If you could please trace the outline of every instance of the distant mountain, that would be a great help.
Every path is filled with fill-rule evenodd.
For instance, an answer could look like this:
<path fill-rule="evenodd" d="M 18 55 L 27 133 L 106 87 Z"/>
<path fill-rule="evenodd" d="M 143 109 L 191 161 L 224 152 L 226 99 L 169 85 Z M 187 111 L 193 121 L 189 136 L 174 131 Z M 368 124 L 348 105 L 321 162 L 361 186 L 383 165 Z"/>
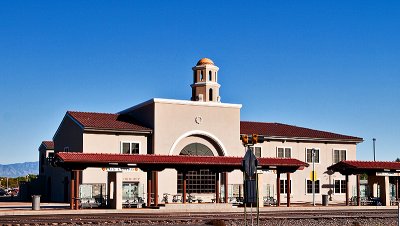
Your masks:
<path fill-rule="evenodd" d="M 39 164 L 38 160 L 37 162 L 29 162 L 10 164 L 4 165 L 0 164 L 0 177 L 9 177 L 13 178 L 18 177 L 25 176 L 29 174 L 38 174 Z"/>

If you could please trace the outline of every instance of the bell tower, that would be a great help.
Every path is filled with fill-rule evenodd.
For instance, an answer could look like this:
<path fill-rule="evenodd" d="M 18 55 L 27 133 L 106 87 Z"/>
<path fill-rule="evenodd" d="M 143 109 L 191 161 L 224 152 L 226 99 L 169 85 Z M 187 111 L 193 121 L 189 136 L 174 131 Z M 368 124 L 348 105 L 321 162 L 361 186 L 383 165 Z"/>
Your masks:
<path fill-rule="evenodd" d="M 213 61 L 207 58 L 202 58 L 197 62 L 196 66 L 192 68 L 193 72 L 193 84 L 191 85 L 192 89 L 192 94 L 191 101 L 212 102 L 220 102 L 220 98 L 219 93 L 220 84 L 218 84 L 218 73 L 219 67 L 215 66 Z"/>

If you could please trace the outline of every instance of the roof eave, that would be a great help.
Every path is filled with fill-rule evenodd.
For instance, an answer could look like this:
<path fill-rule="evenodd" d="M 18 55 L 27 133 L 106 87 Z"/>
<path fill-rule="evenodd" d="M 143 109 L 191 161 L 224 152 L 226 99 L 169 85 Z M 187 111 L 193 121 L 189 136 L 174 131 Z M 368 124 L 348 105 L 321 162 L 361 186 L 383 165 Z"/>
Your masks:
<path fill-rule="evenodd" d="M 260 135 L 262 136 L 266 139 L 283 141 L 287 141 L 291 140 L 296 141 L 308 141 L 327 142 L 331 142 L 350 143 L 356 143 L 356 144 L 360 143 L 364 141 L 362 138 L 356 139 L 358 138 L 350 139 L 334 139 L 322 138 L 304 137 L 290 137 L 280 136 L 276 136 Z"/>
<path fill-rule="evenodd" d="M 153 131 L 151 130 L 142 130 L 124 129 L 106 128 L 88 127 L 84 127 L 84 132 L 105 132 L 122 133 L 139 134 L 152 134 Z"/>

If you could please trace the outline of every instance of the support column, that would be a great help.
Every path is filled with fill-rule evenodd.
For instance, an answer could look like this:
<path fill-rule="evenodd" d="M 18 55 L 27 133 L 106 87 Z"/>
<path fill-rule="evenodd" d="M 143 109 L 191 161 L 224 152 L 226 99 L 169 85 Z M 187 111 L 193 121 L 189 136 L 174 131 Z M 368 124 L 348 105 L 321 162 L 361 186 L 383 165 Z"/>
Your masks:
<path fill-rule="evenodd" d="M 290 203 L 291 187 L 290 179 L 291 177 L 291 173 L 287 173 L 287 193 L 286 191 L 287 195 L 287 207 L 290 207 Z"/>
<path fill-rule="evenodd" d="M 74 209 L 75 197 L 75 176 L 74 171 L 71 171 L 71 175 L 70 190 L 70 209 Z"/>
<path fill-rule="evenodd" d="M 115 209 L 117 209 L 121 210 L 123 206 L 122 201 L 123 201 L 122 198 L 123 191 L 122 190 L 122 172 L 116 172 L 115 179 L 115 184 L 114 182 L 115 190 L 114 188 L 115 196 Z"/>
<path fill-rule="evenodd" d="M 280 193 L 281 195 L 280 190 L 280 174 L 277 170 L 277 180 L 276 184 L 277 198 L 277 206 L 280 206 Z"/>
<path fill-rule="evenodd" d="M 228 203 L 228 173 L 226 172 L 223 173 L 224 179 L 224 203 Z"/>
<path fill-rule="evenodd" d="M 357 185 L 357 205 L 360 206 L 361 206 L 361 202 L 360 191 L 360 174 L 358 174 L 356 175 Z"/>
<path fill-rule="evenodd" d="M 382 188 L 381 192 L 381 195 L 382 205 L 386 206 L 390 206 L 390 189 L 389 176 L 385 176 L 383 179 L 384 181 L 383 185 L 384 185 L 383 189 Z M 383 192 L 382 194 L 382 190 L 383 190 Z"/>
<path fill-rule="evenodd" d="M 350 191 L 349 186 L 349 176 L 347 175 L 345 175 L 346 190 L 346 198 L 345 196 L 346 200 L 346 206 L 349 206 L 349 189 Z"/>
<path fill-rule="evenodd" d="M 108 192 L 109 202 L 110 208 L 115 209 L 122 209 L 122 172 L 108 172 L 108 180 L 107 178 L 108 184 Z"/>
<path fill-rule="evenodd" d="M 79 193 L 80 177 L 80 172 L 81 171 L 77 170 L 75 172 L 74 170 L 75 178 L 75 205 L 74 203 L 75 208 L 73 209 L 78 210 L 79 208 L 79 195 L 80 191 Z"/>
<path fill-rule="evenodd" d="M 147 201 L 146 206 L 149 207 L 150 207 L 151 203 L 151 196 L 152 188 L 151 190 L 152 184 L 152 171 L 148 171 L 147 174 Z"/>
<path fill-rule="evenodd" d="M 219 177 L 219 172 L 218 172 L 216 173 L 215 174 L 216 178 L 215 183 L 215 199 L 216 199 L 215 203 L 219 203 L 219 197 L 220 199 L 219 192 L 219 182 L 220 184 Z"/>
<path fill-rule="evenodd" d="M 182 178 L 183 176 L 182 180 L 183 184 L 182 187 L 183 191 L 182 198 L 182 203 L 184 203 L 185 205 L 186 201 L 187 197 L 186 199 L 187 194 L 186 190 L 187 184 L 187 176 L 186 178 L 187 172 L 185 171 L 182 172 Z"/>
<path fill-rule="evenodd" d="M 153 172 L 154 176 L 153 178 L 154 188 L 154 206 L 156 206 L 157 208 L 158 204 L 158 172 L 156 171 Z"/>
<path fill-rule="evenodd" d="M 396 200 L 399 201 L 399 177 L 396 177 Z"/>

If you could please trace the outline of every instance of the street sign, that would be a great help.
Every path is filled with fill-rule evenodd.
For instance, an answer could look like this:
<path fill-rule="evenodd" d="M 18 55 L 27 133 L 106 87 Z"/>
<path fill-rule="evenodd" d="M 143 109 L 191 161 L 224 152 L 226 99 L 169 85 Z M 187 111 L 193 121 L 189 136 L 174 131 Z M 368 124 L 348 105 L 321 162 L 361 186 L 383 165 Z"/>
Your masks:
<path fill-rule="evenodd" d="M 248 177 L 252 178 L 255 174 L 257 169 L 256 170 L 257 165 L 257 161 L 256 157 L 250 148 L 248 148 L 243 160 L 242 165 L 244 171 L 247 177 Z"/>

